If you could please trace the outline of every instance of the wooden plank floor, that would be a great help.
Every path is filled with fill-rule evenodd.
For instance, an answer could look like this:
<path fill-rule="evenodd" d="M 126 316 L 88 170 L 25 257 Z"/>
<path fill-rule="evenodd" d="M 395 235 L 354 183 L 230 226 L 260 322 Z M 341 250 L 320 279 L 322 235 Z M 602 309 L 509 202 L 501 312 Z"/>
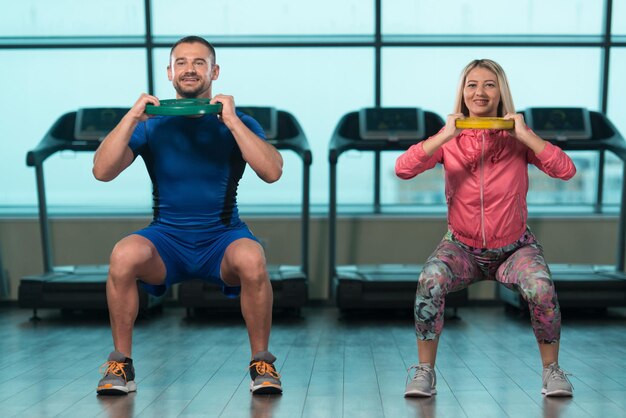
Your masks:
<path fill-rule="evenodd" d="M 459 309 L 461 319 L 447 321 L 438 356 L 438 395 L 429 399 L 404 399 L 403 394 L 407 368 L 417 359 L 411 316 L 378 318 L 374 316 L 343 318 L 334 308 L 305 308 L 301 318 L 275 318 L 270 350 L 278 357 L 277 367 L 282 374 L 285 393 L 281 396 L 251 396 L 248 387 L 249 344 L 242 320 L 236 316 L 187 320 L 183 309 L 168 307 L 163 314 L 137 323 L 134 357 L 137 374 L 138 393 L 123 397 L 96 397 L 95 386 L 99 379 L 98 366 L 104 362 L 112 344 L 107 319 L 97 315 L 62 317 L 58 311 L 43 311 L 40 323 L 29 322 L 30 311 L 7 307 L 0 309 L 0 416 L 5 417 L 316 417 L 524 417 L 626 417 L 626 310 L 610 310 L 608 315 L 591 317 L 565 311 L 560 365 L 570 373 L 575 392 L 574 399 L 549 399 L 541 396 L 540 361 L 528 318 L 505 314 L 503 307 L 476 307 Z"/>

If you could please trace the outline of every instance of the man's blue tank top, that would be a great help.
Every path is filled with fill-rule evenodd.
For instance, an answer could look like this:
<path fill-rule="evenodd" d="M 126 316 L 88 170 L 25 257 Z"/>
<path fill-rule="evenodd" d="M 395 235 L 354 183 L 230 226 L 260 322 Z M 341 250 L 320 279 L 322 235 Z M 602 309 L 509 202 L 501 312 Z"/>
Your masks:
<path fill-rule="evenodd" d="M 143 158 L 153 185 L 153 218 L 154 222 L 181 228 L 216 228 L 241 226 L 236 199 L 238 185 L 244 171 L 246 164 L 233 136 L 224 123 L 220 122 L 214 113 L 200 117 L 168 116 L 156 116 L 138 124 L 132 135 L 129 145 L 137 158 L 138 154 Z M 258 136 L 265 140 L 265 134 L 259 123 L 248 115 L 237 112 L 243 123 Z"/>

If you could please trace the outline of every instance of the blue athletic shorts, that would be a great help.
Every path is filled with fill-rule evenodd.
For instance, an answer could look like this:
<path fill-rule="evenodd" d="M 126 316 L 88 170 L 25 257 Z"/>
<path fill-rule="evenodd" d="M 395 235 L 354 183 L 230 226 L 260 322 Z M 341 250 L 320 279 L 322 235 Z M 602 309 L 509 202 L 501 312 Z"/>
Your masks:
<path fill-rule="evenodd" d="M 165 284 L 156 285 L 140 282 L 146 291 L 156 296 L 162 295 L 174 284 L 195 278 L 205 280 L 222 286 L 222 291 L 226 296 L 237 297 L 240 292 L 240 287 L 231 287 L 226 285 L 221 278 L 220 269 L 224 254 L 229 244 L 241 238 L 247 238 L 259 242 L 244 223 L 242 227 L 230 228 L 182 229 L 156 224 L 151 225 L 133 233 L 144 237 L 152 242 L 163 261 L 166 268 Z"/>

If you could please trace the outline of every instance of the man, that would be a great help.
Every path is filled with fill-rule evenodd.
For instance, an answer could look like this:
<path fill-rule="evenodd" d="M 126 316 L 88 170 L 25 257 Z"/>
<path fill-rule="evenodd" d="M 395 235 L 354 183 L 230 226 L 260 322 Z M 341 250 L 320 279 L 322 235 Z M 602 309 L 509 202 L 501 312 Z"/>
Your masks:
<path fill-rule="evenodd" d="M 173 284 L 192 278 L 200 278 L 221 284 L 226 293 L 241 293 L 241 308 L 248 332 L 252 355 L 250 364 L 251 390 L 254 394 L 282 393 L 280 378 L 273 364 L 276 359 L 268 350 L 273 296 L 262 247 L 239 217 L 236 201 L 237 186 L 247 163 L 261 179 L 269 183 L 277 181 L 282 173 L 283 158 L 274 147 L 266 142 L 263 130 L 253 118 L 236 111 L 233 97 L 219 94 L 212 97 L 212 82 L 218 79 L 220 67 L 215 63 L 215 49 L 204 39 L 193 35 L 181 39 L 172 47 L 167 73 L 178 98 L 208 98 L 212 104 L 221 103 L 222 110 L 220 115 L 208 114 L 197 117 L 171 116 L 150 117 L 144 113 L 147 104 L 160 105 L 158 97 L 142 94 L 130 110 L 100 145 L 94 157 L 93 175 L 100 181 L 112 181 L 139 156 L 143 158 L 153 184 L 154 212 L 152 224 L 120 240 L 112 250 L 107 286 L 107 296 L 115 351 L 110 354 L 97 389 L 98 394 L 125 394 L 136 390 L 131 348 L 133 327 L 138 311 L 137 278 L 151 294 L 161 295 Z"/>

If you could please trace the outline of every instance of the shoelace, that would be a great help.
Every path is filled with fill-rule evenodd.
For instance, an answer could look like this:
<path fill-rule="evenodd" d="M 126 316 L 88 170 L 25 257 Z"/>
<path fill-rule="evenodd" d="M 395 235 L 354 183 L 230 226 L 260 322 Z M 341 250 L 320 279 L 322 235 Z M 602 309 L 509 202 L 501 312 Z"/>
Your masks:
<path fill-rule="evenodd" d="M 109 361 L 101 366 L 100 366 L 99 370 L 101 374 L 106 375 L 110 373 L 122 377 L 126 380 L 126 374 L 124 369 L 125 363 L 113 361 Z"/>
<path fill-rule="evenodd" d="M 407 370 L 408 375 L 407 378 L 407 383 L 409 378 L 411 378 L 411 380 L 415 380 L 419 378 L 429 379 L 431 378 L 432 370 L 424 366 L 425 365 L 415 364 L 417 365 L 413 365 L 408 369 Z M 415 373 L 414 374 L 412 378 L 411 376 L 411 370 L 412 370 L 415 369 Z"/>
<path fill-rule="evenodd" d="M 277 379 L 281 378 L 280 377 L 280 374 L 276 371 L 273 365 L 273 364 L 260 360 L 260 361 L 253 362 L 249 367 L 250 368 L 254 367 L 256 368 L 256 372 L 260 375 L 268 374 L 273 377 Z"/>
<path fill-rule="evenodd" d="M 571 376 L 572 374 L 565 371 L 560 368 L 559 366 L 555 365 L 551 365 L 550 367 L 549 365 L 550 375 L 551 377 L 554 376 L 554 378 L 559 380 L 566 381 L 573 387 L 572 383 L 567 376 Z"/>

